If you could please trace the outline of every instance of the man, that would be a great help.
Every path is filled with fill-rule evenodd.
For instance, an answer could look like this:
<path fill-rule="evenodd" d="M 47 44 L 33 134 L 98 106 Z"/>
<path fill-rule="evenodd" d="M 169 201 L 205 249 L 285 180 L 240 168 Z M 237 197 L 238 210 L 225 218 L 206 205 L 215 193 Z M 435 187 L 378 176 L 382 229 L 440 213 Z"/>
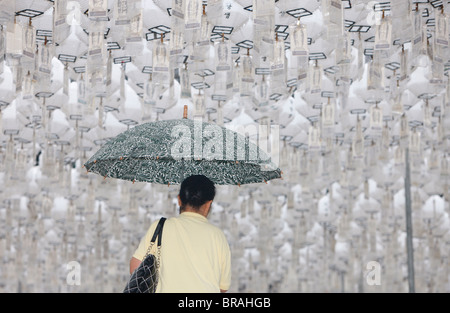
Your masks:
<path fill-rule="evenodd" d="M 159 282 L 156 292 L 170 292 L 174 293 L 205 292 L 209 293 L 218 292 L 225 292 L 229 289 L 231 280 L 231 262 L 230 249 L 223 231 L 213 225 L 207 220 L 215 194 L 215 187 L 212 181 L 202 175 L 195 175 L 183 180 L 178 197 L 178 203 L 180 207 L 180 216 L 168 218 L 164 225 L 162 238 L 161 259 Z M 147 233 L 140 243 L 130 262 L 130 274 L 138 267 L 145 255 L 158 221 L 155 221 L 150 227 Z"/>

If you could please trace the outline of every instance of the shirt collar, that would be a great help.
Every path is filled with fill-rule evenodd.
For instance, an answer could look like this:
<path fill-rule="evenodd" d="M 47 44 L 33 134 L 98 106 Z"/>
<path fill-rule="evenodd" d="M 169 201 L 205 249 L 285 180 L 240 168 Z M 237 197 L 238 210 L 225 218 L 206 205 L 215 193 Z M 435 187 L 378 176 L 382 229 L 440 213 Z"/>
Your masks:
<path fill-rule="evenodd" d="M 183 212 L 179 215 L 183 216 L 195 218 L 201 220 L 207 221 L 207 218 L 202 215 L 198 213 L 192 212 Z"/>

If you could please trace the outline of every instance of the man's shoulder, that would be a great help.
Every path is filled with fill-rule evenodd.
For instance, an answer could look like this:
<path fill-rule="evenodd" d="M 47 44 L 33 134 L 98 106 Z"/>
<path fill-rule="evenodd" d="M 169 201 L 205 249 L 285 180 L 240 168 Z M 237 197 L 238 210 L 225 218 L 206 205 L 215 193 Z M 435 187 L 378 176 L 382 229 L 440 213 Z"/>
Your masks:
<path fill-rule="evenodd" d="M 222 241 L 227 242 L 227 240 L 224 232 L 221 228 L 216 225 L 212 224 L 213 223 L 208 222 L 208 224 L 211 229 L 211 230 L 215 235 L 217 239 L 215 240 L 219 240 Z"/>

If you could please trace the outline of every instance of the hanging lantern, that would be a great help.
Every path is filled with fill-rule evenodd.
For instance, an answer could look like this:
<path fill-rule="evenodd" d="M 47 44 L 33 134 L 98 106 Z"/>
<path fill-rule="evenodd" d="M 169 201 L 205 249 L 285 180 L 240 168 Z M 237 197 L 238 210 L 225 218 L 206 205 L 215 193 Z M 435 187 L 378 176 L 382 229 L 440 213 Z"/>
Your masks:
<path fill-rule="evenodd" d="M 383 11 L 382 18 L 380 22 L 380 25 L 377 25 L 376 29 L 375 38 L 375 49 L 378 50 L 388 50 L 391 48 L 392 40 L 392 22 L 389 16 L 385 16 L 385 11 Z"/>
<path fill-rule="evenodd" d="M 320 129 L 318 125 L 318 123 L 312 123 L 312 124 L 309 128 L 308 145 L 308 149 L 311 151 L 317 151 L 321 149 L 321 144 L 322 144 L 321 140 L 321 136 Z"/>
<path fill-rule="evenodd" d="M 358 114 L 355 130 L 355 132 L 352 144 L 352 148 L 353 156 L 355 159 L 359 159 L 363 158 L 364 154 L 364 140 L 361 121 Z"/>
<path fill-rule="evenodd" d="M 371 107 L 369 112 L 370 116 L 370 128 L 373 132 L 373 133 L 377 134 L 382 131 L 383 124 L 382 126 L 383 120 L 383 114 L 382 110 L 378 106 L 378 102 L 376 105 Z"/>
<path fill-rule="evenodd" d="M 323 128 L 329 129 L 334 127 L 335 125 L 335 104 L 334 102 L 332 103 L 330 98 L 328 98 L 328 102 L 327 103 L 322 109 L 322 117 L 321 121 L 322 127 Z"/>
<path fill-rule="evenodd" d="M 290 46 L 291 52 L 293 56 L 302 56 L 307 57 L 309 53 L 308 42 L 307 26 L 301 23 L 299 17 L 296 24 L 290 27 L 291 44 Z"/>
<path fill-rule="evenodd" d="M 22 25 L 18 24 L 16 20 L 15 19 L 14 24 L 12 24 L 7 28 L 6 41 L 6 53 L 12 57 L 15 58 L 21 57 L 23 53 L 23 38 L 24 38 Z"/>

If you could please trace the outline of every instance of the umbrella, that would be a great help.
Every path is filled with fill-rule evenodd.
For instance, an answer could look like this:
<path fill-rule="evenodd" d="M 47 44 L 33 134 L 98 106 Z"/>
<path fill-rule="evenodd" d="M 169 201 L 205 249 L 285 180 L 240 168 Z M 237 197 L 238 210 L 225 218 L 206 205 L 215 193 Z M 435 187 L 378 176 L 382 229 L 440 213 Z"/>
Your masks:
<path fill-rule="evenodd" d="M 281 178 L 281 171 L 274 163 L 267 153 L 242 135 L 220 126 L 186 118 L 179 120 L 167 120 L 147 123 L 135 127 L 121 134 L 107 143 L 89 159 L 85 166 L 87 170 L 104 176 L 138 182 L 147 182 L 165 184 L 180 184 L 187 177 L 193 175 L 205 175 L 215 183 L 222 185 L 236 185 L 266 182 L 273 179 Z"/>

